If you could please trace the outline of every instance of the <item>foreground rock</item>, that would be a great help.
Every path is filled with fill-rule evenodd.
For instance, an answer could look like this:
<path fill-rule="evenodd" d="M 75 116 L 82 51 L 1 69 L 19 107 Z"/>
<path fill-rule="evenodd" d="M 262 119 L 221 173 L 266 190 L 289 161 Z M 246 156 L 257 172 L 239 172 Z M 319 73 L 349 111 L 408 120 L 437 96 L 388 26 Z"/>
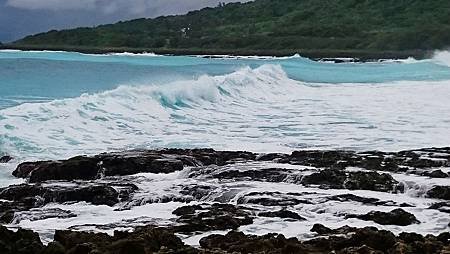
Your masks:
<path fill-rule="evenodd" d="M 200 240 L 201 248 L 209 250 L 224 251 L 220 253 L 324 253 L 354 254 L 365 253 L 424 253 L 428 254 L 441 253 L 447 253 L 450 249 L 446 235 L 441 235 L 437 237 L 429 236 L 425 237 L 415 234 L 408 234 L 404 233 L 397 237 L 389 231 L 379 230 L 375 228 L 367 228 L 346 230 L 342 229 L 334 230 L 326 228 L 328 232 L 339 233 L 339 236 L 333 235 L 327 238 L 318 238 L 308 241 L 302 242 L 295 238 L 286 239 L 283 235 L 274 234 L 270 234 L 263 236 L 258 236 L 246 235 L 240 232 L 233 231 L 225 235 L 211 235 Z M 349 234 L 343 236 L 341 234 Z"/>
<path fill-rule="evenodd" d="M 16 232 L 11 231 L 4 227 L 0 225 L 0 253 L 5 254 L 32 254 L 37 253 L 37 254 L 41 253 L 44 247 L 40 239 L 38 234 L 29 230 L 20 229 Z"/>
<path fill-rule="evenodd" d="M 437 236 L 428 235 L 424 236 L 413 233 L 402 233 L 397 237 L 391 232 L 370 227 L 360 228 L 343 227 L 338 229 L 331 229 L 319 224 L 313 227 L 312 231 L 328 237 L 319 237 L 306 241 L 301 241 L 296 238 L 288 238 L 279 234 L 270 234 L 262 236 L 246 235 L 242 232 L 232 231 L 224 235 L 211 235 L 200 239 L 201 250 L 185 245 L 171 230 L 149 226 L 137 228 L 134 232 L 122 232 L 116 231 L 113 236 L 102 233 L 95 233 L 68 231 L 56 231 L 53 242 L 46 246 L 42 244 L 37 234 L 31 231 L 19 229 L 19 231 L 14 232 L 0 226 L 0 253 L 5 254 L 87 254 L 94 253 L 111 254 L 115 253 L 128 254 L 171 253 L 203 254 L 260 253 L 274 254 L 283 253 L 332 253 L 343 254 L 378 253 L 433 254 L 450 252 L 450 233 L 444 233 Z"/>
<path fill-rule="evenodd" d="M 115 232 L 113 237 L 106 234 L 98 233 L 91 233 L 67 231 L 57 231 L 55 235 L 55 240 L 60 247 L 61 253 L 100 253 L 104 254 L 121 253 L 145 254 L 156 253 L 197 253 L 197 250 L 189 246 L 187 246 L 177 237 L 171 232 L 167 230 L 151 227 L 141 227 L 130 233 L 126 232 Z"/>
<path fill-rule="evenodd" d="M 413 214 L 407 212 L 400 208 L 387 212 L 373 211 L 363 215 L 350 215 L 346 218 L 357 218 L 363 220 L 369 221 L 373 221 L 379 224 L 384 225 L 390 225 L 407 226 L 413 224 L 420 223 Z"/>

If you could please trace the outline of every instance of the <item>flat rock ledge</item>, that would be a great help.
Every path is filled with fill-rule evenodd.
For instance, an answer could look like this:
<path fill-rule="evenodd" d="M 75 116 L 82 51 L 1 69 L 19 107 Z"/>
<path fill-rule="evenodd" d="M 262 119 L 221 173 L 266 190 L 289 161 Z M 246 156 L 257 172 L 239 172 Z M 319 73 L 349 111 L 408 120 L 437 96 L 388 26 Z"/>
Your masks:
<path fill-rule="evenodd" d="M 100 154 L 96 156 L 77 156 L 67 160 L 28 162 L 20 164 L 12 174 L 20 178 L 26 178 L 32 183 L 54 180 L 92 180 L 107 176 L 121 176 L 142 173 L 170 173 L 183 170 L 187 166 L 201 166 L 216 165 L 220 166 L 245 161 L 274 161 L 288 164 L 309 166 L 327 169 L 323 174 L 333 174 L 332 182 L 337 180 L 336 184 L 343 185 L 344 177 L 341 171 L 348 167 L 357 167 L 371 171 L 405 172 L 439 178 L 448 177 L 448 174 L 438 170 L 431 171 L 429 170 L 444 167 L 450 167 L 450 148 L 428 148 L 426 149 L 404 151 L 396 153 L 388 153 L 373 151 L 359 153 L 350 151 L 296 151 L 291 154 L 257 154 L 249 152 L 235 151 L 216 151 L 212 149 L 174 149 L 135 151 Z M 385 182 L 386 175 L 377 175 L 373 172 L 368 178 L 376 177 Z M 319 175 L 308 180 L 313 183 L 322 183 Z M 348 187 L 356 189 L 361 188 L 351 180 Z M 350 174 L 350 180 L 363 176 L 359 176 L 355 174 Z M 243 177 L 230 175 L 218 175 L 215 177 Z M 370 189 L 375 189 L 379 187 L 376 182 Z"/>

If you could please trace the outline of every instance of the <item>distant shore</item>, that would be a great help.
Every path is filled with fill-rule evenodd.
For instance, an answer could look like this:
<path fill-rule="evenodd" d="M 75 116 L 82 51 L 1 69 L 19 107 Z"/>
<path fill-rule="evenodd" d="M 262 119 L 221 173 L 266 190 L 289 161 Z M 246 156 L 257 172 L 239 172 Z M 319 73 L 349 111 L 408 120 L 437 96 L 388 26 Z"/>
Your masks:
<path fill-rule="evenodd" d="M 90 54 L 125 53 L 152 53 L 164 55 L 175 55 L 179 56 L 188 55 L 222 55 L 245 56 L 270 56 L 279 57 L 292 56 L 296 54 L 312 59 L 335 58 L 353 58 L 362 61 L 374 61 L 382 59 L 405 59 L 412 57 L 419 60 L 431 57 L 434 51 L 428 50 L 383 51 L 352 50 L 308 49 L 265 50 L 229 49 L 180 49 L 158 48 L 144 48 L 90 47 L 62 46 L 53 46 L 19 45 L 6 44 L 0 45 L 0 49 L 23 50 L 23 51 L 40 50 L 59 51 L 76 52 Z"/>

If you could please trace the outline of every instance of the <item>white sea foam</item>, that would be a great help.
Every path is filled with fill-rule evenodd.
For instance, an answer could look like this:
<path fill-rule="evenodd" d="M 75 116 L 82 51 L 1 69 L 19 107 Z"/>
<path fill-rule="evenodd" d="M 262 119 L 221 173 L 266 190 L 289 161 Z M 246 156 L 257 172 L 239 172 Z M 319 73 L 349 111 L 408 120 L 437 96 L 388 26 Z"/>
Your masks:
<path fill-rule="evenodd" d="M 203 76 L 193 80 L 184 80 L 162 85 L 121 86 L 114 90 L 96 94 L 85 94 L 77 98 L 41 103 L 29 103 L 0 111 L 0 150 L 21 158 L 31 159 L 58 158 L 79 154 L 94 153 L 115 149 L 169 147 L 210 147 L 218 149 L 247 150 L 258 152 L 286 152 L 303 148 L 341 148 L 363 150 L 377 149 L 386 150 L 396 150 L 432 146 L 445 146 L 449 144 L 450 102 L 450 81 L 409 81 L 379 84 L 309 84 L 290 79 L 279 65 L 264 65 L 255 69 L 245 68 L 225 76 Z"/>
<path fill-rule="evenodd" d="M 152 52 L 135 53 L 125 52 L 122 53 L 109 53 L 104 55 L 108 55 L 123 56 L 135 56 L 150 57 L 161 56 Z"/>
<path fill-rule="evenodd" d="M 450 67 L 450 51 L 436 51 L 433 57 L 434 62 Z"/>
<path fill-rule="evenodd" d="M 171 213 L 174 209 L 187 204 L 178 202 L 160 203 L 154 203 L 169 197 L 181 196 L 180 189 L 186 186 L 211 186 L 210 195 L 205 196 L 200 202 L 191 202 L 190 205 L 215 202 L 219 199 L 233 204 L 237 204 L 239 199 L 250 193 L 259 193 L 257 197 L 264 197 L 277 199 L 277 195 L 288 198 L 291 194 L 297 199 L 310 201 L 287 207 L 308 220 L 302 221 L 290 221 L 277 218 L 256 218 L 253 224 L 239 228 L 242 232 L 260 235 L 268 233 L 281 233 L 289 237 L 299 237 L 303 239 L 307 239 L 315 236 L 309 231 L 315 223 L 320 223 L 333 228 L 349 225 L 355 227 L 375 226 L 381 229 L 389 230 L 397 234 L 403 232 L 414 232 L 424 234 L 438 234 L 446 230 L 450 221 L 448 215 L 442 212 L 428 208 L 439 200 L 428 199 L 412 192 L 400 194 L 360 190 L 335 189 L 331 190 L 308 187 L 292 183 L 260 182 L 248 180 L 244 181 L 211 179 L 204 175 L 188 178 L 186 171 L 166 175 L 148 174 L 141 174 L 121 178 L 125 181 L 131 181 L 137 184 L 139 190 L 133 197 L 134 205 L 124 210 L 121 203 L 113 207 L 103 206 L 96 206 L 82 202 L 74 204 L 49 204 L 41 209 L 49 209 L 57 208 L 73 212 L 78 217 L 68 218 L 53 218 L 31 221 L 23 218 L 8 226 L 13 228 L 17 227 L 30 228 L 40 233 L 46 243 L 52 239 L 54 230 L 60 229 L 87 230 L 99 231 L 112 234 L 115 229 L 128 230 L 140 225 L 161 225 L 165 226 L 176 223 L 176 216 Z M 401 208 L 415 215 L 421 223 L 403 227 L 392 225 L 380 225 L 370 221 L 364 221 L 354 218 L 345 219 L 346 215 L 357 214 L 364 214 L 374 210 L 388 212 L 405 203 L 411 206 Z M 300 174 L 310 174 L 304 171 L 305 167 L 301 166 L 261 162 L 245 164 L 228 165 L 223 170 L 274 168 L 283 168 L 298 169 Z M 397 181 L 409 181 L 421 185 L 443 184 L 444 179 L 432 179 L 425 177 L 408 175 L 392 174 Z M 333 201 L 330 197 L 344 194 L 351 194 L 362 197 L 377 199 L 386 204 L 365 204 L 354 201 Z M 240 204 L 256 214 L 262 211 L 277 211 L 284 207 L 274 206 L 269 207 L 251 203 L 241 202 Z M 200 238 L 212 233 L 227 233 L 214 231 L 203 234 L 191 236 L 182 236 L 185 242 L 197 246 Z M 223 197 L 228 195 L 230 199 L 226 201 Z"/>

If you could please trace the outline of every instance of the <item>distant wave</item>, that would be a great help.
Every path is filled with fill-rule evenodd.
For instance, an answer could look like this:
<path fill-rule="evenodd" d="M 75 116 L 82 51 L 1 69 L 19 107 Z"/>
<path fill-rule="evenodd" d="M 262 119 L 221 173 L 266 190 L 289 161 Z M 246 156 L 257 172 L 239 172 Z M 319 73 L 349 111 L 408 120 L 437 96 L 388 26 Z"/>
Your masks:
<path fill-rule="evenodd" d="M 147 57 L 162 56 L 151 52 L 136 53 L 124 52 L 122 53 L 106 53 L 105 55 L 123 56 L 143 56 Z"/>
<path fill-rule="evenodd" d="M 436 51 L 432 59 L 436 63 L 450 67 L 450 51 Z"/>

